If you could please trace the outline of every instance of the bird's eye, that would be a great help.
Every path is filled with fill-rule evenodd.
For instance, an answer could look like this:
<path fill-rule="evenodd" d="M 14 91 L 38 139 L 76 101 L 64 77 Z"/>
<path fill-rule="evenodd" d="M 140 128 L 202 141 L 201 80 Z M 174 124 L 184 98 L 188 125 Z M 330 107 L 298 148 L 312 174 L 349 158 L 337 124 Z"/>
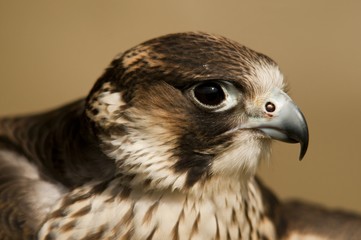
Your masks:
<path fill-rule="evenodd" d="M 222 88 L 219 84 L 212 82 L 208 82 L 210 83 L 204 83 L 200 84 L 194 88 L 194 97 L 201 103 L 208 106 L 217 106 L 222 103 L 225 99 L 225 94 Z"/>
<path fill-rule="evenodd" d="M 193 100 L 196 104 L 204 109 L 212 111 L 222 111 L 230 108 L 236 105 L 239 99 L 240 93 L 234 86 L 234 85 L 228 82 L 224 81 L 204 81 L 204 82 L 197 84 L 191 88 L 190 94 Z"/>

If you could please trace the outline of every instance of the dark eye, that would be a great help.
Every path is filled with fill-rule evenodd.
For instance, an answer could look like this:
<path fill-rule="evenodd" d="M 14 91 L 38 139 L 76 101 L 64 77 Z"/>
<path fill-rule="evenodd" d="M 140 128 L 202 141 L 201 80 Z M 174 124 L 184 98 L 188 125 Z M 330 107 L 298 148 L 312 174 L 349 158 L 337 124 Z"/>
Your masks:
<path fill-rule="evenodd" d="M 231 108 L 235 106 L 240 102 L 242 94 L 231 82 L 218 80 L 213 81 L 209 80 L 210 81 L 204 81 L 192 86 L 187 93 L 190 97 L 193 102 L 199 107 L 205 110 L 213 112 L 217 112 L 224 111 Z"/>
<path fill-rule="evenodd" d="M 194 88 L 194 97 L 201 103 L 205 105 L 212 106 L 217 106 L 223 102 L 225 100 L 226 96 L 224 92 L 222 87 L 217 83 L 213 82 L 208 82 L 200 84 Z"/>

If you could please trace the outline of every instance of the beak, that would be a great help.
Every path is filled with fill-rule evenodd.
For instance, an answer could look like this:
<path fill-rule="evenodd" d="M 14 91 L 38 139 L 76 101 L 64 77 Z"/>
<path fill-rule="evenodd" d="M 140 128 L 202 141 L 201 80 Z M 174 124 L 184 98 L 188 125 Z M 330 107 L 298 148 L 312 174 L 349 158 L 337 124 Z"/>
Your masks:
<path fill-rule="evenodd" d="M 244 129 L 258 129 L 271 138 L 274 139 L 289 143 L 300 143 L 301 147 L 299 159 L 301 161 L 307 151 L 309 139 L 308 128 L 307 123 L 301 111 L 288 95 L 280 90 L 278 90 L 273 92 L 270 98 L 266 100 L 262 106 L 263 116 L 251 117 L 248 120 L 241 128 Z"/>

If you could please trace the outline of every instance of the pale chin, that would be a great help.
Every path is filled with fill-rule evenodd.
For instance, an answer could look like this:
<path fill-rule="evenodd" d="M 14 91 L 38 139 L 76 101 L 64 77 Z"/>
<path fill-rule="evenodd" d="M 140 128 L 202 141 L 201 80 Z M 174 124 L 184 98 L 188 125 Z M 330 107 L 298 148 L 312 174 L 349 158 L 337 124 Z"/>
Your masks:
<path fill-rule="evenodd" d="M 216 156 L 212 165 L 212 174 L 215 175 L 233 176 L 237 176 L 241 178 L 248 179 L 255 174 L 260 161 L 269 160 L 271 152 L 271 144 L 272 140 L 266 137 L 262 134 L 255 133 L 251 131 L 243 131 L 235 136 L 231 145 L 221 153 Z"/>

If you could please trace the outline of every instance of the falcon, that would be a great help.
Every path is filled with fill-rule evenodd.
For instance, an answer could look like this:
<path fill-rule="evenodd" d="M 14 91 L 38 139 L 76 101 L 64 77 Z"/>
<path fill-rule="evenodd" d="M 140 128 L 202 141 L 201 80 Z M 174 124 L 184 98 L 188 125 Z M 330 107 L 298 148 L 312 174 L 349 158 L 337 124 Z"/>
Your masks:
<path fill-rule="evenodd" d="M 87 97 L 51 111 L 27 116 L 1 118 L 0 124 L 0 239 L 175 239 L 357 239 L 361 234 L 361 218 L 350 213 L 338 212 L 299 202 L 281 202 L 255 175 L 259 162 L 270 157 L 272 139 L 300 144 L 300 159 L 304 158 L 308 145 L 308 130 L 306 121 L 302 113 L 285 91 L 285 82 L 277 64 L 270 58 L 225 37 L 197 32 L 187 32 L 167 35 L 147 41 L 130 49 L 117 57 L 96 82 Z"/>

